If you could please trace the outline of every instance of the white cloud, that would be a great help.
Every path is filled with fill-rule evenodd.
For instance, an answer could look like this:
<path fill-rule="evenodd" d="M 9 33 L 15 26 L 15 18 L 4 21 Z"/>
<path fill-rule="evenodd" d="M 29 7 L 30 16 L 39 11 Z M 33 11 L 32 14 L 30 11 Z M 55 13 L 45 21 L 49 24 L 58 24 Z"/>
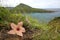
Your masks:
<path fill-rule="evenodd" d="M 5 6 L 15 6 L 20 3 L 20 0 L 2 0 L 0 3 Z"/>
<path fill-rule="evenodd" d="M 36 8 L 60 8 L 60 0 L 22 0 L 22 3 L 24 3 Z"/>

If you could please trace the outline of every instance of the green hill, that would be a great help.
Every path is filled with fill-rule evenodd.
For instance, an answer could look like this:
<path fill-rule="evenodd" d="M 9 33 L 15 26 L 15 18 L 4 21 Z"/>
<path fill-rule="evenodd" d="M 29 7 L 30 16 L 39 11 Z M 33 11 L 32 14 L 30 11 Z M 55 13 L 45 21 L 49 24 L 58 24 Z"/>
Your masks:
<path fill-rule="evenodd" d="M 60 26 L 60 17 L 57 17 L 55 18 L 49 22 L 49 25 L 51 25 L 55 27 Z"/>
<path fill-rule="evenodd" d="M 35 8 L 33 8 L 25 4 L 22 3 L 20 4 L 14 8 L 13 7 L 13 11 L 12 9 L 11 12 L 20 13 L 47 13 L 54 12 L 54 11 L 41 9 Z"/>
<path fill-rule="evenodd" d="M 54 18 L 54 19 L 50 21 L 48 25 L 49 25 L 53 28 L 51 29 L 54 29 L 58 32 L 60 33 L 60 17 L 58 17 Z"/>
<path fill-rule="evenodd" d="M 26 20 L 26 17 L 22 15 L 24 15 L 19 13 L 19 14 L 12 14 L 12 13 L 10 13 L 10 11 L 7 9 L 3 7 L 0 7 L 0 34 L 1 34 L 0 39 L 11 40 L 12 39 L 15 40 L 16 37 L 14 35 L 11 36 L 11 35 L 8 34 L 6 35 L 7 31 L 11 30 L 11 28 L 10 28 L 10 23 L 14 23 L 17 24 L 18 22 L 23 21 L 23 25 L 26 30 L 26 33 L 24 34 L 25 36 L 23 38 L 24 40 L 49 40 L 50 39 L 50 40 L 60 40 L 60 17 L 58 17 L 49 22 L 49 25 L 46 24 L 42 24 L 38 22 L 38 20 L 36 20 L 30 17 L 27 17 L 28 20 Z M 55 28 L 51 28 L 51 25 Z M 18 38 L 20 37 L 18 35 L 15 35 L 18 36 Z M 20 9 L 19 12 L 20 12 Z M 18 10 L 17 11 L 18 12 Z M 14 37 L 12 38 L 12 37 Z M 17 7 L 18 8 L 18 7 Z M 31 8 L 31 7 L 30 7 Z M 13 12 L 13 11 L 12 11 Z M 51 29 L 51 30 L 50 30 Z M 19 40 L 19 39 L 18 40 Z"/>

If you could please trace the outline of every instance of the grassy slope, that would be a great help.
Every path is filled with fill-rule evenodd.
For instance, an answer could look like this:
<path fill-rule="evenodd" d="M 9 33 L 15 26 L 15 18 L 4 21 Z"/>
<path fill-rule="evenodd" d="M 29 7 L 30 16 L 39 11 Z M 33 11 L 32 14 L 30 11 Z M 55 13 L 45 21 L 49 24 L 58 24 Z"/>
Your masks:
<path fill-rule="evenodd" d="M 47 31 L 42 32 L 42 34 L 37 36 L 32 39 L 35 40 L 60 40 L 60 17 L 57 17 L 55 18 L 49 22 L 49 24 L 48 25 L 52 28 Z"/>
<path fill-rule="evenodd" d="M 54 19 L 54 22 L 53 20 L 51 24 L 49 22 L 50 26 L 48 25 L 47 27 L 47 24 L 42 24 L 40 23 L 36 20 L 30 17 L 27 17 L 30 22 L 29 24 L 26 20 L 26 17 L 21 14 L 22 13 L 17 14 L 13 14 L 8 11 L 8 9 L 0 7 L 0 15 L 1 13 L 0 18 L 0 28 L 2 31 L 3 27 L 8 28 L 8 31 L 10 29 L 9 25 L 11 22 L 18 23 L 19 21 L 23 21 L 24 22 L 24 26 L 27 30 L 27 26 L 30 30 L 38 29 L 39 30 L 43 30 L 40 32 L 38 31 L 36 34 L 35 32 L 32 39 L 35 40 L 60 40 L 60 36 L 59 32 L 54 32 L 56 31 L 56 27 L 60 28 L 58 27 L 60 27 L 60 22 L 59 23 L 60 19 L 58 18 Z M 51 25 L 56 25 L 54 27 L 53 29 Z M 38 32 L 39 35 L 37 35 Z M 56 22 L 57 22 L 57 23 L 56 24 Z M 2 26 L 1 27 L 1 25 L 2 25 Z M 58 29 L 58 31 L 59 31 L 59 30 Z M 35 36 L 36 35 L 38 36 Z M 59 26 L 58 26 L 58 25 L 59 25 Z"/>

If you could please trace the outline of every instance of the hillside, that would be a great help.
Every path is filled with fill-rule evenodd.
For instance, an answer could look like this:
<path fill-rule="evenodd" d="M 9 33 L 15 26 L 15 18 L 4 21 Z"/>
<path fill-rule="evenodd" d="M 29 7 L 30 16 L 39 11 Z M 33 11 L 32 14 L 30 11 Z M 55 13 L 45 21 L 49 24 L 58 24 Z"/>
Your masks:
<path fill-rule="evenodd" d="M 13 11 L 12 9 L 11 12 L 22 13 L 47 13 L 54 12 L 54 11 L 41 9 L 35 8 L 33 8 L 25 4 L 22 3 L 20 4 L 14 8 L 13 7 Z"/>
<path fill-rule="evenodd" d="M 59 24 L 60 26 L 60 17 L 57 17 L 55 18 L 49 22 L 49 26 L 50 25 L 57 27 Z"/>
<path fill-rule="evenodd" d="M 54 19 L 50 21 L 48 25 L 50 25 L 52 28 L 53 29 L 57 28 L 56 29 L 56 31 L 60 33 L 60 17 L 58 17 L 54 18 Z"/>
<path fill-rule="evenodd" d="M 22 16 L 24 15 L 20 13 L 18 14 L 17 14 L 13 13 L 15 14 L 9 13 L 11 12 L 7 9 L 3 7 L 0 7 L 0 40 L 18 40 L 23 39 L 21 37 L 15 34 L 13 35 L 12 33 L 11 35 L 7 33 L 8 31 L 12 29 L 10 24 L 13 23 L 17 24 L 18 22 L 22 21 L 23 22 L 23 26 L 26 30 L 26 33 L 24 33 L 23 40 L 50 40 L 48 39 L 53 40 L 60 40 L 60 17 L 58 17 L 54 19 L 49 22 L 49 25 L 45 24 L 39 23 L 39 21 L 33 18 L 29 17 L 27 17 L 27 20 L 25 16 Z M 53 27 L 53 28 L 50 27 L 54 26 Z M 31 8 L 31 7 L 30 6 L 30 8 Z"/>

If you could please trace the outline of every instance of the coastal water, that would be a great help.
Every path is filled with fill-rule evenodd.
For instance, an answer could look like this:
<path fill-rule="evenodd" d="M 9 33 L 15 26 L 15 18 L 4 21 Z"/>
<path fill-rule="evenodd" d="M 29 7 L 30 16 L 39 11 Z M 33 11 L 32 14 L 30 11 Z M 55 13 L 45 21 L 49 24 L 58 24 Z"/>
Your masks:
<path fill-rule="evenodd" d="M 47 23 L 52 20 L 56 17 L 60 17 L 60 11 L 56 11 L 58 12 L 48 13 L 30 13 L 25 15 L 31 16 L 33 19 L 37 19 L 39 21 L 43 23 Z"/>

